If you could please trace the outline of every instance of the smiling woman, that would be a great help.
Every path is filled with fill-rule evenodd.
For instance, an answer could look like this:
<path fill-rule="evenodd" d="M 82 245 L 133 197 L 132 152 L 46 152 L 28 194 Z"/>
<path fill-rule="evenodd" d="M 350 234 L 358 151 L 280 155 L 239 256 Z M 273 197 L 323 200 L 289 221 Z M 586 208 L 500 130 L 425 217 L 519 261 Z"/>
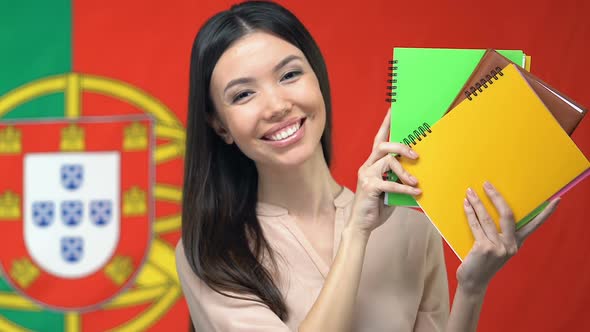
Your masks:
<path fill-rule="evenodd" d="M 191 58 L 189 107 L 183 200 L 182 238 L 176 249 L 177 269 L 196 331 L 443 331 L 475 331 L 482 302 L 490 279 L 516 251 L 524 239 L 549 216 L 556 206 L 555 201 L 525 228 L 516 232 L 510 209 L 499 193 L 490 184 L 484 187 L 501 215 L 502 233 L 498 232 L 479 198 L 472 192 L 467 193 L 463 205 L 477 242 L 457 272 L 458 286 L 451 314 L 441 238 L 425 216 L 413 209 L 384 207 L 382 194 L 389 192 L 419 195 L 418 180 L 403 169 L 393 154 L 415 159 L 419 156 L 403 144 L 388 142 L 390 118 L 388 113 L 375 137 L 372 153 L 359 170 L 356 194 L 338 184 L 330 173 L 331 100 L 325 64 L 318 47 L 306 29 L 294 15 L 279 5 L 267 2 L 245 2 L 212 17 L 200 30 L 194 42 Z M 390 169 L 406 184 L 383 181 L 382 174 Z"/>
<path fill-rule="evenodd" d="M 264 166 L 276 168 L 280 164 L 287 166 L 300 165 L 314 153 L 322 153 L 319 142 L 325 126 L 326 111 L 318 80 L 303 52 L 292 44 L 267 32 L 252 32 L 236 41 L 219 59 L 212 73 L 210 94 L 215 110 L 211 124 L 217 134 L 229 144 L 235 143 L 248 158 L 256 162 L 259 168 Z"/>
<path fill-rule="evenodd" d="M 294 105 L 280 97 L 286 90 L 292 95 L 293 86 L 301 85 L 299 76 L 307 76 L 303 81 L 315 80 L 314 93 L 321 92 L 321 98 L 313 98 L 323 106 L 310 112 L 323 112 L 324 123 L 320 126 L 321 144 L 305 144 L 309 150 L 320 148 L 324 163 L 328 165 L 330 158 L 331 103 L 326 68 L 318 47 L 305 29 L 291 13 L 276 5 L 265 3 L 252 3 L 234 7 L 211 18 L 202 28 L 194 42 L 191 58 L 190 88 L 183 212 L 183 239 L 178 251 L 180 275 L 192 278 L 194 272 L 209 289 L 240 297 L 248 296 L 266 305 L 279 319 L 287 320 L 287 309 L 268 267 L 263 266 L 260 259 L 263 255 L 274 263 L 274 253 L 263 234 L 256 212 L 259 192 L 263 186 L 259 185 L 258 165 L 237 144 L 243 145 L 249 154 L 268 160 L 280 155 L 288 156 L 289 147 L 282 149 L 272 144 L 281 145 L 285 142 L 271 140 L 283 134 L 281 130 L 287 122 L 294 119 Z M 194 319 L 197 326 L 217 325 L 214 319 Z M 300 125 L 306 126 L 307 115 L 299 108 L 295 111 L 301 119 Z M 270 44 L 278 49 L 270 54 L 259 48 Z M 222 60 L 227 68 L 221 71 L 217 65 Z M 250 46 L 247 40 L 257 42 Z M 187 285 L 197 286 L 193 281 Z M 297 100 L 297 106 L 304 101 Z"/>

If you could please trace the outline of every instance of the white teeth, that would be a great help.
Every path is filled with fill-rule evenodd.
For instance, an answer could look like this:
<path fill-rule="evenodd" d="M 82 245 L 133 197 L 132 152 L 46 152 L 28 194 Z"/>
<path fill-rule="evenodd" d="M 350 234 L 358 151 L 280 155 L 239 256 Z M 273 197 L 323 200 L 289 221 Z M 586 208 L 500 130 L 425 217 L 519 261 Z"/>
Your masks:
<path fill-rule="evenodd" d="M 286 128 L 284 128 L 279 132 L 267 137 L 267 138 L 271 140 L 276 141 L 282 140 L 291 136 L 296 132 L 297 132 L 300 127 L 300 123 L 298 121 L 297 123 L 293 125 Z"/>

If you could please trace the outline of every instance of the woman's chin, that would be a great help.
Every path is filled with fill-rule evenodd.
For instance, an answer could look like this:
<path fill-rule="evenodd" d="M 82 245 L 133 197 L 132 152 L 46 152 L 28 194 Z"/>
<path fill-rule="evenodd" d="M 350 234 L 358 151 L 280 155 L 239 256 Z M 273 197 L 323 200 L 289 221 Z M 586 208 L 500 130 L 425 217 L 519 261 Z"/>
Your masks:
<path fill-rule="evenodd" d="M 265 162 L 265 166 L 274 168 L 283 169 L 295 169 L 317 161 L 326 162 L 323 159 L 323 154 L 320 143 L 318 144 L 319 148 L 307 148 L 302 146 L 296 149 L 286 152 L 283 154 L 274 156 Z"/>

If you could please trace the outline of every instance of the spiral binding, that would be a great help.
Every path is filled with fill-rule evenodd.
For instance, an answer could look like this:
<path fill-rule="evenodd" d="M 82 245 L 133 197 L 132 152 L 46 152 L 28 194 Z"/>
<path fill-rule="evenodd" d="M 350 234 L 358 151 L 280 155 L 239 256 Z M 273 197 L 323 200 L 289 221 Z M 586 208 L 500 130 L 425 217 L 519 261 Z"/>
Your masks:
<path fill-rule="evenodd" d="M 478 91 L 479 93 L 483 92 L 483 89 L 488 88 L 488 84 L 492 85 L 494 80 L 498 80 L 500 78 L 497 76 L 503 76 L 502 69 L 499 67 L 495 67 L 497 68 L 491 70 L 490 73 L 485 75 L 485 79 L 483 78 L 478 82 L 476 82 L 474 86 L 469 87 L 469 89 L 464 91 L 464 93 L 469 101 L 473 100 L 472 96 L 478 96 Z"/>
<path fill-rule="evenodd" d="M 398 65 L 398 60 L 389 60 L 388 62 L 390 66 L 388 68 L 388 76 L 392 78 L 387 80 L 388 81 L 386 82 L 390 84 L 385 88 L 388 90 L 386 94 L 387 98 L 384 100 L 387 102 L 396 102 L 395 98 L 396 94 L 393 90 L 397 89 L 396 82 L 397 84 L 397 73 L 395 72 L 398 68 L 397 63 Z"/>
<path fill-rule="evenodd" d="M 427 137 L 428 134 L 433 132 L 432 131 L 430 125 L 427 123 L 425 121 L 422 125 L 418 126 L 418 128 L 408 135 L 408 137 L 403 139 L 403 143 L 407 145 L 408 147 L 412 147 L 412 144 L 415 145 L 417 144 L 417 141 L 422 141 L 423 137 Z"/>

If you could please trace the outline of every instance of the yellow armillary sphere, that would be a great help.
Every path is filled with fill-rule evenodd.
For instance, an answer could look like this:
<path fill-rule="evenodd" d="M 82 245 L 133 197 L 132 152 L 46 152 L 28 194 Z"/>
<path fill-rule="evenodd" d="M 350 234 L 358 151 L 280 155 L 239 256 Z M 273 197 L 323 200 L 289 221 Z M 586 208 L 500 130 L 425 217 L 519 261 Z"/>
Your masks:
<path fill-rule="evenodd" d="M 96 93 L 128 103 L 148 114 L 155 120 L 154 133 L 160 144 L 155 146 L 154 160 L 156 165 L 178 158 L 182 158 L 184 154 L 185 131 L 183 126 L 174 114 L 161 102 L 135 86 L 109 78 L 78 73 L 77 72 L 43 78 L 23 85 L 0 97 L 0 118 L 18 106 L 40 97 L 56 93 L 63 93 L 65 97 L 65 118 L 75 119 L 83 114 L 81 107 L 82 92 Z M 148 328 L 168 312 L 181 296 L 181 291 L 174 264 L 174 248 L 160 237 L 164 234 L 180 231 L 180 214 L 175 214 L 156 218 L 152 227 L 152 240 L 147 257 L 132 286 L 99 309 L 105 311 L 141 305 L 148 305 L 144 310 L 123 324 L 114 328 L 115 331 L 139 331 Z M 20 311 L 35 311 L 44 310 L 38 304 L 16 293 L 10 292 L 0 292 L 0 307 Z M 156 182 L 153 190 L 154 200 L 181 205 L 181 188 L 175 185 Z M 65 331 L 73 332 L 82 330 L 80 312 L 65 312 Z M 5 318 L 0 315 L 0 331 L 26 331 L 28 330 Z"/>

